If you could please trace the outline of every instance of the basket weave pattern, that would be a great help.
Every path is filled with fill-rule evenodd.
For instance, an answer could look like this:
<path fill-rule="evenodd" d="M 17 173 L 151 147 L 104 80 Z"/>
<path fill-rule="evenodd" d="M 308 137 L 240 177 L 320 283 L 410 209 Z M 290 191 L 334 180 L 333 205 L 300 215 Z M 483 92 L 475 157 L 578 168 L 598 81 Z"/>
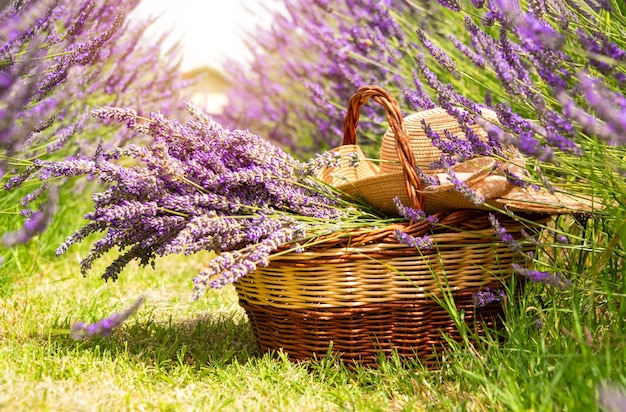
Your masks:
<path fill-rule="evenodd" d="M 382 303 L 371 303 L 356 307 L 336 307 L 320 309 L 283 309 L 265 305 L 254 305 L 240 298 L 240 304 L 246 311 L 260 350 L 264 352 L 282 349 L 292 360 L 301 361 L 324 357 L 331 344 L 333 353 L 339 354 L 346 364 L 375 365 L 380 355 L 389 356 L 394 350 L 402 357 L 419 357 L 425 365 L 438 365 L 436 355 L 446 348 L 443 336 L 459 341 L 461 337 L 456 325 L 447 311 L 443 310 L 440 304 L 433 301 L 417 302 L 411 300 Z M 464 321 L 474 330 L 480 333 L 486 328 L 495 329 L 501 327 L 504 314 L 500 303 L 492 303 L 475 311 L 472 298 L 475 291 L 466 290 L 453 294 L 457 310 L 465 312 Z"/>
<path fill-rule="evenodd" d="M 484 288 L 500 288 L 512 275 L 511 263 L 520 261 L 520 256 L 498 240 L 485 211 L 464 209 L 436 213 L 439 224 L 433 227 L 426 221 L 400 223 L 377 229 L 368 227 L 333 234 L 300 253 L 284 250 L 271 258 L 269 265 L 239 279 L 235 284 L 240 304 L 246 311 L 261 351 L 282 349 L 292 360 L 305 360 L 326 355 L 330 345 L 345 363 L 375 364 L 380 354 L 388 355 L 395 349 L 400 356 L 419 357 L 427 364 L 435 362 L 434 354 L 445 348 L 446 338 L 461 339 L 451 314 L 436 299 L 450 293 L 458 310 L 463 311 L 465 323 L 480 333 L 485 327 L 496 328 L 502 324 L 503 311 L 501 303 L 492 303 L 480 308 L 474 308 L 473 295 Z M 414 170 L 415 162 L 397 102 L 387 93 L 378 87 L 361 88 L 350 101 L 344 134 L 344 145 L 354 145 L 359 108 L 370 98 L 385 107 L 390 125 L 397 139 L 397 151 L 405 172 L 407 192 L 411 207 L 422 209 L 421 182 Z M 523 244 L 524 251 L 531 251 L 535 246 L 524 242 L 521 230 L 532 231 L 533 227 L 502 215 L 497 218 L 506 231 Z M 429 235 L 433 245 L 432 249 L 422 250 L 399 243 L 393 234 L 397 229 L 413 236 Z M 549 218 L 545 215 L 527 215 L 525 221 L 543 223 Z"/>
<path fill-rule="evenodd" d="M 381 352 L 388 356 L 394 350 L 404 357 L 420 357 L 425 364 L 436 365 L 435 354 L 446 348 L 444 335 L 457 341 L 461 337 L 451 315 L 433 298 L 449 292 L 454 299 L 457 310 L 464 312 L 464 321 L 479 334 L 486 327 L 493 329 L 502 326 L 503 311 L 501 303 L 493 303 L 480 308 L 474 307 L 473 295 L 480 290 L 502 288 L 502 283 L 512 277 L 511 263 L 519 261 L 519 256 L 495 239 L 491 226 L 464 234 L 461 240 L 458 233 L 442 233 L 431 236 L 437 247 L 420 253 L 414 248 L 389 240 L 380 239 L 373 243 L 362 237 L 356 245 L 335 245 L 322 250 L 323 245 L 300 253 L 290 252 L 271 259 L 269 266 L 239 279 L 235 284 L 241 306 L 246 310 L 257 342 L 262 351 L 283 349 L 293 361 L 325 356 L 332 342 L 332 348 L 347 363 L 375 364 Z M 519 231 L 522 226 L 508 228 L 521 241 Z M 535 246 L 526 243 L 524 251 L 531 251 Z M 484 216 L 485 212 L 471 211 Z M 387 238 L 391 228 L 386 228 Z"/>

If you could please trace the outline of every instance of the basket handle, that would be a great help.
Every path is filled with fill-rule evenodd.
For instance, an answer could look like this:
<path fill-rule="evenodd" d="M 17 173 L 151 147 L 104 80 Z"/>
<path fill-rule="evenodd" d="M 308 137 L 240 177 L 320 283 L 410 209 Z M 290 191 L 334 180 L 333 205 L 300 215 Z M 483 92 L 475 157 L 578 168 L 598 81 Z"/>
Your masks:
<path fill-rule="evenodd" d="M 348 105 L 346 116 L 344 122 L 344 130 L 343 145 L 356 145 L 356 131 L 360 115 L 360 109 L 370 98 L 385 109 L 387 119 L 395 137 L 396 147 L 396 152 L 400 161 L 404 174 L 407 193 L 409 200 L 409 207 L 416 209 L 423 210 L 423 197 L 421 180 L 417 173 L 415 158 L 409 145 L 410 139 L 402 115 L 399 105 L 390 93 L 378 86 L 373 85 L 360 87 L 357 91 L 351 98 Z"/>

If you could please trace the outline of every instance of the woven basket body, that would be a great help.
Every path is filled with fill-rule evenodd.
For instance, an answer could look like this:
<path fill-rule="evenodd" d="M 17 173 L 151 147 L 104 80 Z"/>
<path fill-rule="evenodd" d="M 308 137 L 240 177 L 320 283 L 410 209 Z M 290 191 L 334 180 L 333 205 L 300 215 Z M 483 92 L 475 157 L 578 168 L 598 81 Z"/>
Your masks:
<path fill-rule="evenodd" d="M 269 265 L 239 279 L 235 284 L 240 304 L 246 311 L 261 351 L 283 350 L 293 361 L 324 357 L 330 347 L 345 363 L 374 365 L 382 354 L 388 356 L 395 350 L 402 357 L 418 357 L 427 365 L 437 365 L 436 355 L 446 348 L 446 339 L 460 340 L 461 335 L 447 308 L 440 303 L 446 294 L 454 299 L 456 307 L 471 330 L 481 334 L 485 327 L 496 329 L 502 325 L 503 314 L 502 301 L 494 302 L 482 307 L 474 307 L 475 293 L 489 289 L 502 289 L 504 282 L 510 282 L 512 275 L 511 263 L 522 263 L 519 255 L 497 240 L 484 211 L 472 211 L 471 218 L 472 226 L 481 221 L 483 228 L 472 230 L 462 226 L 460 231 L 432 234 L 433 248 L 422 252 L 392 240 L 390 234 L 398 225 L 387 229 L 384 237 L 367 243 L 363 237 L 348 238 L 357 244 L 335 244 L 336 240 L 301 253 L 291 252 L 271 258 Z M 500 221 L 515 238 L 522 243 L 525 252 L 533 251 L 534 245 L 524 243 L 520 230 L 532 230 L 525 226 L 508 222 L 501 216 Z M 458 211 L 448 215 L 458 220 Z"/>
<path fill-rule="evenodd" d="M 269 265 L 239 279 L 235 284 L 241 306 L 246 310 L 260 349 L 265 351 L 282 349 L 292 360 L 305 360 L 324 356 L 330 348 L 348 364 L 375 364 L 381 354 L 387 355 L 396 350 L 400 356 L 418 357 L 428 364 L 437 364 L 436 354 L 446 347 L 446 338 L 458 340 L 461 335 L 449 309 L 440 303 L 451 297 L 464 322 L 476 332 L 501 325 L 503 316 L 502 301 L 475 308 L 473 298 L 479 290 L 503 288 L 503 282 L 514 284 L 511 263 L 520 263 L 522 253 L 515 253 L 497 238 L 489 218 L 489 211 L 463 209 L 435 212 L 439 225 L 432 226 L 428 220 L 406 221 L 381 228 L 367 227 L 332 234 L 301 252 L 289 251 L 289 245 L 271 257 Z M 416 169 L 410 141 L 397 102 L 382 89 L 373 86 L 360 89 L 350 101 L 345 124 L 343 152 L 355 151 L 355 130 L 360 106 L 370 98 L 385 107 L 390 125 L 397 139 L 396 149 L 404 175 L 401 187 L 410 207 L 424 211 L 424 195 Z M 521 221 L 497 214 L 500 225 L 521 244 L 524 252 L 530 252 L 536 246 L 525 242 L 521 230 L 530 232 L 549 219 L 549 215 L 528 215 Z M 395 235 L 399 231 L 414 237 L 428 236 L 433 246 L 420 249 L 398 242 Z M 378 170 L 364 167 L 344 171 L 358 178 L 374 175 Z M 328 174 L 328 183 L 335 184 L 334 177 Z"/>
<path fill-rule="evenodd" d="M 240 297 L 240 304 L 245 310 L 250 321 L 260 351 L 267 352 L 282 350 L 292 361 L 305 361 L 324 358 L 331 347 L 333 355 L 338 355 L 347 366 L 354 365 L 376 366 L 381 356 L 388 357 L 395 351 L 401 358 L 419 358 L 426 366 L 437 367 L 440 363 L 439 355 L 447 348 L 447 341 L 444 336 L 452 340 L 461 341 L 461 335 L 450 314 L 436 301 L 399 301 L 383 303 L 369 303 L 361 306 L 312 309 L 283 309 L 267 305 L 252 304 Z M 495 302 L 478 309 L 474 309 L 473 296 L 476 291 L 464 290 L 453 293 L 456 309 L 464 315 L 463 319 L 474 332 L 482 333 L 484 328 L 501 329 L 504 314 L 501 303 Z"/>

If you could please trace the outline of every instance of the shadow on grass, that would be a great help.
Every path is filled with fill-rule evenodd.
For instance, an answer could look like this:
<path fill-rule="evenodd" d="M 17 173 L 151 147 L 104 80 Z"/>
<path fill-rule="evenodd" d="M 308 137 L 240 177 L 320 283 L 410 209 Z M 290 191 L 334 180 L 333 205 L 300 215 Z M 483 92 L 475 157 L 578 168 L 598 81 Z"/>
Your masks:
<path fill-rule="evenodd" d="M 96 357 L 116 357 L 123 356 L 153 367 L 166 370 L 182 367 L 200 368 L 225 366 L 234 362 L 242 364 L 260 356 L 248 319 L 233 312 L 220 314 L 208 314 L 187 320 L 156 321 L 149 319 L 139 320 L 135 323 L 131 323 L 114 332 L 111 337 L 76 340 L 67 335 L 58 335 L 50 338 L 63 349 L 89 352 Z"/>
<path fill-rule="evenodd" d="M 280 350 L 261 352 L 257 345 L 248 318 L 236 312 L 224 312 L 218 314 L 212 313 L 204 314 L 192 319 L 161 321 L 150 319 L 139 319 L 134 323 L 129 323 L 113 333 L 111 337 L 88 338 L 83 340 L 75 340 L 67 334 L 59 335 L 52 335 L 47 339 L 40 335 L 38 339 L 45 339 L 50 352 L 55 352 L 55 356 L 65 356 L 69 354 L 98 360 L 122 358 L 129 363 L 137 362 L 149 368 L 156 368 L 162 371 L 172 371 L 185 367 L 199 370 L 203 368 L 224 368 L 231 364 L 248 365 L 267 361 L 279 368 L 283 365 L 292 364 L 302 366 L 314 376 L 335 375 L 340 371 L 349 375 L 363 373 L 372 368 L 361 365 L 345 364 L 337 353 L 328 352 L 308 361 L 290 360 L 287 354 Z M 394 352 L 387 360 L 383 355 L 379 360 L 380 364 L 374 366 L 371 373 L 382 367 L 383 370 L 392 369 L 427 370 L 418 359 L 401 358 Z M 66 330 L 70 325 L 62 325 Z"/>

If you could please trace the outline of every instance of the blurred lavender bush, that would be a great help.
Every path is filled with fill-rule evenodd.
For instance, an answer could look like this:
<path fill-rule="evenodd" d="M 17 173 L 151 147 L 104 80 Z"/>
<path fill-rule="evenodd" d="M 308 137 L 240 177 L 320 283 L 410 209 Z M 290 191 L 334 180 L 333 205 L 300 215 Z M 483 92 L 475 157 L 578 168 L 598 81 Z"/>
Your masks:
<path fill-rule="evenodd" d="M 95 156 L 98 151 L 119 146 L 135 136 L 133 132 L 113 122 L 105 123 L 91 120 L 89 113 L 91 109 L 105 105 L 132 106 L 146 112 L 158 110 L 164 113 L 178 113 L 182 107 L 180 94 L 185 85 L 179 72 L 180 53 L 177 45 L 166 51 L 160 50 L 163 39 L 146 39 L 144 32 L 154 21 L 130 22 L 126 16 L 138 4 L 137 0 L 94 1 L 44 0 L 12 1 L 0 13 L 0 182 L 3 186 L 1 213 L 23 216 L 27 219 L 19 230 L 3 234 L 3 243 L 8 246 L 25 242 L 34 235 L 43 231 L 55 212 L 58 187 L 68 184 L 68 179 L 58 179 L 42 184 L 31 180 L 34 159 L 59 160 L 69 156 Z"/>
<path fill-rule="evenodd" d="M 236 85 L 229 94 L 229 106 L 217 120 L 229 127 L 246 128 L 290 149 L 304 157 L 337 145 L 342 135 L 344 108 L 352 94 L 361 86 L 371 84 L 382 86 L 408 84 L 401 71 L 395 69 L 405 57 L 404 49 L 408 46 L 406 36 L 384 1 L 323 1 L 307 2 L 295 0 L 286 0 L 284 12 L 275 13 L 272 27 L 249 32 L 247 44 L 253 56 L 249 67 L 233 61 L 227 63 L 232 84 Z M 371 130 L 370 139 L 374 142 L 380 141 L 374 136 L 385 131 L 380 124 L 385 115 L 376 108 L 365 106 L 362 110 L 361 130 Z M 398 11 L 407 11 L 408 7 L 397 2 Z"/>

